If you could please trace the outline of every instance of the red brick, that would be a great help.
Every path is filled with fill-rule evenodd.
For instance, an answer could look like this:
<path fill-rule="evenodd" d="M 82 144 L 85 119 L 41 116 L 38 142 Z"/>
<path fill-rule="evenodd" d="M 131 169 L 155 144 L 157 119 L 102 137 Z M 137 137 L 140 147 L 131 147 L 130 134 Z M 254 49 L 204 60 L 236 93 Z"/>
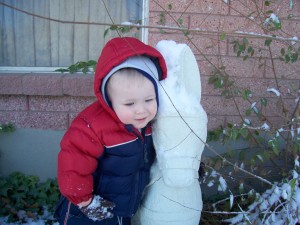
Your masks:
<path fill-rule="evenodd" d="M 255 13 L 256 11 L 257 13 L 257 8 L 262 9 L 263 7 L 263 2 L 265 1 L 257 1 L 239 0 L 237 1 L 233 0 L 235 1 L 230 1 L 230 14 L 233 15 L 237 15 L 241 16 L 241 15 L 245 16 L 249 16 L 251 14 L 251 15 L 256 17 L 257 16 Z M 254 14 L 251 13 L 253 13 L 254 11 Z"/>
<path fill-rule="evenodd" d="M 261 61 L 260 63 L 258 59 L 251 59 L 253 58 L 247 59 L 246 63 L 242 58 L 232 57 L 222 57 L 221 60 L 226 69 L 225 69 L 229 76 L 244 77 L 251 77 L 262 78 L 264 75 L 264 67 L 260 67 Z"/>
<path fill-rule="evenodd" d="M 254 97 L 250 99 L 251 102 L 244 100 L 240 97 L 236 97 L 235 99 L 226 99 L 221 96 L 209 96 L 203 95 L 201 102 L 206 111 L 210 115 L 237 116 L 241 114 L 242 116 L 246 116 L 246 110 L 251 108 L 252 103 L 257 103 L 256 106 L 265 116 L 284 116 L 281 110 L 282 108 L 278 106 L 279 97 L 267 98 L 268 103 L 267 107 L 263 107 L 261 110 L 260 97 Z M 291 113 L 295 107 L 295 103 L 294 99 L 284 99 L 284 103 L 287 110 Z M 254 115 L 254 112 L 251 113 Z"/>
<path fill-rule="evenodd" d="M 59 74 L 27 74 L 25 75 L 24 75 L 22 80 L 23 84 L 23 93 L 27 95 L 53 95 L 57 96 L 58 95 L 62 95 L 62 77 L 65 75 Z"/>
<path fill-rule="evenodd" d="M 278 89 L 278 90 L 284 98 L 288 98 L 292 99 L 297 97 L 298 88 L 297 81 L 293 80 L 279 80 L 278 85 L 279 83 L 279 89 L 277 88 L 275 80 L 273 79 L 247 78 L 242 78 L 232 77 L 234 78 L 230 78 L 230 80 L 235 81 L 234 85 L 241 90 L 249 89 L 252 93 L 253 97 L 258 97 L 273 98 L 275 97 L 274 93 L 266 91 L 268 90 L 266 89 L 273 88 Z M 221 92 L 219 89 L 214 89 L 214 85 L 208 83 L 209 76 L 201 76 L 202 86 L 202 95 L 208 95 L 219 96 Z"/>
<path fill-rule="evenodd" d="M 182 25 L 185 25 L 183 26 L 188 27 L 190 19 L 190 15 L 178 13 L 173 13 L 175 12 L 169 13 L 168 14 L 157 12 L 153 12 L 155 13 L 151 13 L 151 17 L 149 19 L 149 26 L 155 26 L 153 27 L 160 26 L 166 27 L 167 30 L 172 27 L 173 28 L 180 28 L 181 25 L 178 22 L 179 19 L 183 20 L 182 21 Z M 164 19 L 163 20 L 163 21 L 160 20 Z"/>
<path fill-rule="evenodd" d="M 274 66 L 277 79 L 294 79 L 299 80 L 300 78 L 300 60 L 294 63 L 290 63 L 286 64 L 285 62 L 278 60 L 274 60 Z M 275 78 L 273 70 L 273 68 L 271 60 L 267 60 L 266 65 L 266 77 L 269 78 Z"/>
<path fill-rule="evenodd" d="M 149 45 L 155 47 L 159 41 L 164 40 L 172 40 L 178 43 L 188 43 L 188 39 L 183 35 L 180 33 L 165 34 L 154 32 L 149 35 Z"/>
<path fill-rule="evenodd" d="M 236 80 L 236 85 L 239 87 L 243 88 L 247 88 L 252 91 L 253 95 L 255 96 L 268 98 L 269 97 L 274 97 L 274 93 L 266 91 L 268 90 L 266 89 L 273 88 L 278 89 L 282 96 L 286 98 L 296 98 L 298 89 L 297 82 L 296 80 L 288 80 L 286 79 L 278 80 L 279 89 L 277 87 L 275 79 L 266 79 L 248 78 L 239 79 L 239 78 L 234 80 Z"/>
<path fill-rule="evenodd" d="M 251 122 L 253 127 L 260 128 L 258 127 L 262 127 L 265 124 L 267 124 L 271 130 L 275 131 L 281 128 L 285 128 L 286 126 L 286 121 L 281 117 L 272 116 L 267 118 L 267 120 L 265 121 L 260 120 L 256 117 L 250 116 L 252 117 L 247 117 Z M 239 125 L 243 124 L 243 122 L 241 118 L 236 116 L 227 116 L 224 120 L 224 125 L 226 126 L 227 123 L 235 124 Z"/>
<path fill-rule="evenodd" d="M 199 34 L 200 35 L 197 34 L 193 35 L 192 34 L 191 39 L 192 43 L 190 44 L 189 45 L 195 54 L 203 55 L 215 55 L 219 56 L 222 55 L 226 55 L 227 50 L 227 46 L 226 42 L 219 41 L 218 36 L 207 36 Z"/>
<path fill-rule="evenodd" d="M 231 100 L 223 100 L 225 99 L 221 96 L 208 96 L 202 95 L 201 103 L 209 115 L 217 115 L 221 116 L 228 115 L 238 115 L 238 111 L 235 108 Z"/>
<path fill-rule="evenodd" d="M 238 37 L 228 37 L 228 55 L 231 56 L 237 56 L 237 52 L 234 52 L 234 41 L 238 41 L 241 45 L 243 43 L 243 39 L 246 38 L 248 41 L 248 43 L 245 54 L 242 53 L 240 57 L 238 57 L 242 59 L 242 57 L 247 53 L 249 58 L 269 57 L 270 57 L 269 49 L 265 46 L 265 40 L 268 38 L 256 38 L 252 36 L 240 36 Z M 252 57 L 251 55 L 247 52 L 247 50 L 250 46 L 251 47 L 254 49 L 254 53 Z M 277 41 L 272 41 L 272 47 L 273 45 L 273 44 Z"/>
<path fill-rule="evenodd" d="M 205 55 L 215 55 L 220 53 L 221 55 L 225 55 L 226 53 L 226 43 L 222 42 L 219 42 L 217 38 L 212 37 L 208 36 L 202 36 L 196 35 L 194 32 L 194 35 L 189 35 L 189 39 L 182 34 L 177 34 L 167 35 L 156 33 L 152 33 L 151 37 L 149 40 L 149 44 L 153 46 L 155 46 L 159 41 L 164 40 L 172 40 L 176 42 L 177 43 L 183 43 L 188 45 L 191 49 L 195 55 L 195 56 L 204 54 Z"/>
<path fill-rule="evenodd" d="M 67 129 L 67 114 L 65 113 L 49 112 L 29 112 L 14 111 L 10 112 L 0 112 L 0 121 L 12 123 L 15 127 L 26 128 L 46 129 L 59 130 L 63 130 Z"/>
<path fill-rule="evenodd" d="M 217 116 L 213 115 L 213 116 L 208 115 L 208 120 L 207 129 L 210 131 L 212 131 L 218 128 L 222 125 L 224 125 L 224 123 L 225 117 L 223 116 Z"/>
<path fill-rule="evenodd" d="M 210 75 L 212 71 L 216 68 L 218 68 L 218 65 L 221 66 L 218 63 L 220 57 L 216 56 L 209 56 L 205 59 L 202 57 L 199 61 L 198 59 L 198 64 L 200 72 L 200 74 L 206 76 Z"/>
<path fill-rule="evenodd" d="M 62 81 L 63 83 L 63 94 L 67 95 L 76 96 L 94 96 L 94 74 L 70 74 L 65 76 L 64 76 Z"/>
<path fill-rule="evenodd" d="M 289 15 L 298 16 L 300 15 L 300 10 L 299 12 L 300 7 L 300 3 L 297 1 L 292 1 L 293 3 L 293 7 L 291 10 L 290 5 L 290 0 L 284 0 L 280 1 L 275 1 L 277 2 L 269 1 L 272 3 L 268 6 L 264 6 L 264 11 L 268 11 L 272 10 L 278 17 L 283 18 L 287 18 Z"/>
<path fill-rule="evenodd" d="M 27 101 L 27 97 L 25 96 L 6 95 L 5 95 L 0 95 L 0 110 L 7 111 L 13 110 L 17 110 L 21 111 L 28 110 Z"/>
<path fill-rule="evenodd" d="M 69 125 L 70 126 L 72 122 L 76 117 L 79 113 L 69 113 L 68 121 Z"/>
<path fill-rule="evenodd" d="M 9 74 L 1 73 L 0 74 L 0 82 L 1 86 L 0 90 L 0 94 L 22 94 L 22 78 L 23 74 L 7 73 Z"/>
<path fill-rule="evenodd" d="M 233 116 L 227 115 L 229 116 L 224 117 L 224 120 L 222 125 L 224 128 L 228 128 L 228 124 L 233 124 L 239 127 L 244 125 L 244 119 L 250 120 L 254 128 L 255 127 L 260 127 L 266 122 L 262 121 L 260 121 L 256 118 L 258 117 L 249 116 L 244 118 L 242 118 L 239 116 Z"/>
<path fill-rule="evenodd" d="M 168 1 L 164 1 L 158 2 L 154 1 L 150 1 L 150 11 L 168 11 L 196 13 L 217 14 L 228 14 L 229 6 L 225 3 L 223 1 L 217 0 L 211 0 L 197 1 L 193 0 L 185 1 L 172 0 Z M 171 8 L 170 10 L 169 6 L 170 4 Z"/>
<path fill-rule="evenodd" d="M 260 34 L 264 34 L 264 32 L 262 28 L 260 22 L 259 24 L 256 20 L 252 20 L 248 18 L 236 16 L 229 16 L 231 17 L 226 17 L 225 21 L 224 19 L 224 24 L 223 28 L 226 34 L 226 32 L 229 32 L 231 34 L 241 33 Z"/>
<path fill-rule="evenodd" d="M 222 31 L 224 30 L 225 22 L 230 17 L 228 17 L 221 15 L 214 15 L 194 14 L 189 15 L 189 14 L 172 13 L 164 15 L 164 20 L 165 18 L 164 24 L 160 24 L 160 19 L 161 17 L 159 13 L 153 13 L 153 15 L 150 20 L 149 23 L 150 26 L 158 26 L 158 25 L 166 27 L 166 31 L 171 31 L 167 28 L 180 28 L 180 24 L 178 24 L 178 19 L 181 18 L 182 20 L 182 24 L 184 27 L 199 31 L 200 32 L 207 33 L 211 33 L 215 32 Z M 150 32 L 152 31 L 154 30 L 150 30 Z"/>
<path fill-rule="evenodd" d="M 43 111 L 56 112 L 54 111 L 61 112 L 78 112 L 82 110 L 96 100 L 94 97 L 69 97 L 65 96 L 63 97 L 41 96 L 33 96 L 29 98 L 29 104 L 30 110 L 35 111 Z"/>

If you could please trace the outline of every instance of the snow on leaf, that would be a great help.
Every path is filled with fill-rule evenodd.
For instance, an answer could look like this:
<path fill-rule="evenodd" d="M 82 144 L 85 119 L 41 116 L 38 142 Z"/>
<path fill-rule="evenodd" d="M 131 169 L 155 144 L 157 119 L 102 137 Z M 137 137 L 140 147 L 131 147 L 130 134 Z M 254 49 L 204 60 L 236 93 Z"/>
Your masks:
<path fill-rule="evenodd" d="M 291 38 L 293 41 L 291 41 L 292 46 L 293 45 L 299 40 L 298 37 L 295 36 Z"/>
<path fill-rule="evenodd" d="M 246 125 L 251 125 L 251 121 L 249 119 L 245 118 L 244 121 Z"/>
<path fill-rule="evenodd" d="M 234 197 L 232 193 L 230 195 L 230 209 L 233 207 Z"/>
<path fill-rule="evenodd" d="M 262 156 L 258 154 L 256 155 L 258 159 L 262 162 L 264 161 Z"/>
<path fill-rule="evenodd" d="M 270 129 L 269 125 L 266 123 L 265 123 L 260 127 L 264 130 L 269 131 Z"/>
<path fill-rule="evenodd" d="M 255 102 L 253 103 L 252 103 L 251 108 L 252 110 L 253 106 L 254 108 L 257 103 Z"/>
<path fill-rule="evenodd" d="M 267 91 L 270 92 L 274 93 L 278 98 L 280 95 L 280 93 L 277 89 L 273 88 L 268 88 Z"/>
<path fill-rule="evenodd" d="M 227 188 L 227 184 L 224 178 L 220 176 L 219 180 L 218 191 L 222 191 L 225 192 Z"/>
<path fill-rule="evenodd" d="M 213 180 L 212 182 L 211 180 L 207 185 L 208 187 L 212 187 L 214 184 Z"/>
<path fill-rule="evenodd" d="M 297 156 L 294 162 L 295 167 L 299 167 L 299 163 L 300 165 L 299 161 L 299 157 Z"/>

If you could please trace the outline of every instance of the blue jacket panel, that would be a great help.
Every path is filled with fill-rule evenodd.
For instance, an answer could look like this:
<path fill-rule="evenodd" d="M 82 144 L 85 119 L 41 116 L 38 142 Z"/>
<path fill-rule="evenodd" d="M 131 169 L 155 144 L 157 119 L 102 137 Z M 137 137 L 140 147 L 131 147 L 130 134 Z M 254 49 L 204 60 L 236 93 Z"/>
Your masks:
<path fill-rule="evenodd" d="M 149 182 L 150 169 L 155 157 L 155 153 L 151 134 L 146 135 L 142 131 L 142 136 L 137 135 L 136 139 L 132 141 L 120 144 L 116 146 L 106 146 L 104 150 L 104 154 L 100 157 L 97 169 L 94 175 L 95 179 L 95 186 L 94 193 L 99 195 L 106 199 L 115 203 L 116 205 L 113 212 L 116 215 L 126 217 L 132 216 L 136 211 L 141 200 L 144 188 Z"/>

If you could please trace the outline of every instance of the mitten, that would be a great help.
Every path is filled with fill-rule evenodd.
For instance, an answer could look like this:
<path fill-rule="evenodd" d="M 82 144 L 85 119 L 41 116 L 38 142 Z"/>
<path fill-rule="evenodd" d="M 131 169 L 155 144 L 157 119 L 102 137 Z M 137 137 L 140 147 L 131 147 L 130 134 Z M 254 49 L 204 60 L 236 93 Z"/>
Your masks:
<path fill-rule="evenodd" d="M 93 199 L 90 204 L 84 207 L 80 207 L 80 209 L 84 215 L 85 214 L 89 219 L 91 219 L 94 221 L 100 221 L 104 219 L 112 218 L 113 217 L 113 213 L 109 210 L 112 210 L 115 206 L 116 205 L 112 202 L 106 200 L 99 196 L 94 196 Z"/>

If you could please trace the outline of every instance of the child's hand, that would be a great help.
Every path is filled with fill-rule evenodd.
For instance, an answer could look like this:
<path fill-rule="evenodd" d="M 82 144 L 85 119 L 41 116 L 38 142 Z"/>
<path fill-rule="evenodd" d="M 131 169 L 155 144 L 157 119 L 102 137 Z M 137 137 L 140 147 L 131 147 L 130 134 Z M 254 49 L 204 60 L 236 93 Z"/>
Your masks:
<path fill-rule="evenodd" d="M 84 207 L 80 207 L 80 209 L 86 216 L 94 221 L 99 221 L 105 219 L 111 218 L 113 217 L 113 213 L 109 211 L 112 210 L 115 206 L 116 205 L 112 202 L 106 200 L 99 196 L 94 196 L 92 202 L 88 205 Z"/>

